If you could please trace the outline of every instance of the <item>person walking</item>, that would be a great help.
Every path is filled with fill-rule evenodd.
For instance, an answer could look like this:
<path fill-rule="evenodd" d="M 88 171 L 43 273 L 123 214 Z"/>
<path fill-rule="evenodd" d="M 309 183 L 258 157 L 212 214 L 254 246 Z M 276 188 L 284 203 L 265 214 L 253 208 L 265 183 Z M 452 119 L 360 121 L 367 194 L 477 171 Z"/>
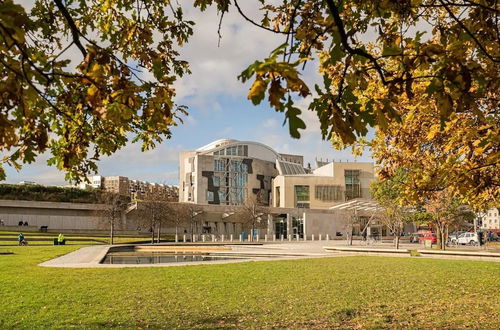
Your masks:
<path fill-rule="evenodd" d="M 64 236 L 61 232 L 58 237 L 58 245 L 63 245 L 64 243 Z"/>

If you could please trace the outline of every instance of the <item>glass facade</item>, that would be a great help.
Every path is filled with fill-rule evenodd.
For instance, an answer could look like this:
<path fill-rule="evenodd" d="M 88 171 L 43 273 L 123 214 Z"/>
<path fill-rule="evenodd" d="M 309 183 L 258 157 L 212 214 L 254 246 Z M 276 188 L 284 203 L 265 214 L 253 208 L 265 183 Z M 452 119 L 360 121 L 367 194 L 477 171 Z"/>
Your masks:
<path fill-rule="evenodd" d="M 298 185 L 294 186 L 295 190 L 295 207 L 300 208 L 309 208 L 310 194 L 309 192 L 310 190 L 308 185 Z"/>
<path fill-rule="evenodd" d="M 248 156 L 248 145 L 236 145 L 238 146 L 233 146 L 223 149 L 216 151 L 213 153 L 214 155 L 231 156 Z"/>
<path fill-rule="evenodd" d="M 360 170 L 345 170 L 345 199 L 348 200 L 361 197 L 360 176 Z"/>
<path fill-rule="evenodd" d="M 216 158 L 214 161 L 214 174 L 213 181 L 215 186 L 219 187 L 218 193 L 220 204 L 227 205 L 241 205 L 246 198 L 247 194 L 248 170 L 248 166 L 244 163 L 242 159 L 236 158 L 237 159 L 229 158 Z M 232 155 L 238 153 L 239 146 L 231 147 L 225 149 L 226 154 Z M 244 151 L 243 145 L 240 151 Z"/>

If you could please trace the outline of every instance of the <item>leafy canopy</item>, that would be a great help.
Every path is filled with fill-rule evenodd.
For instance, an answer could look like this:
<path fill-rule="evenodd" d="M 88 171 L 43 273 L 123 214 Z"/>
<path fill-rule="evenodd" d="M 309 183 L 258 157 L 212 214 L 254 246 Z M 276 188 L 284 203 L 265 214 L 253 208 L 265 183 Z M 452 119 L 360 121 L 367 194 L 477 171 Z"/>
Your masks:
<path fill-rule="evenodd" d="M 425 193 L 450 188 L 452 193 L 479 207 L 499 201 L 500 197 L 500 64 L 499 3 L 492 0 L 471 1 L 465 0 L 422 0 L 400 1 L 377 0 L 373 1 L 342 0 L 307 1 L 295 0 L 275 2 L 261 0 L 262 21 L 243 16 L 258 26 L 284 35 L 286 42 L 262 62 L 257 61 L 241 74 L 241 80 L 255 79 L 247 97 L 255 103 L 260 103 L 268 93 L 269 104 L 278 111 L 293 109 L 293 101 L 300 97 L 311 96 L 310 109 L 317 113 L 323 135 L 337 147 L 362 144 L 370 126 L 376 127 L 377 138 L 370 144 L 381 168 L 382 178 L 391 178 L 402 167 L 408 171 L 408 184 L 403 192 L 408 200 L 416 202 L 425 197 Z M 314 86 L 314 92 L 299 78 L 290 86 L 288 77 L 296 77 L 305 64 L 314 58 L 322 82 Z M 287 111 L 291 136 L 300 137 L 298 130 L 304 123 L 297 117 L 301 112 Z M 237 9 L 244 15 L 237 1 L 233 1 Z"/>
<path fill-rule="evenodd" d="M 171 135 L 170 127 L 178 122 L 185 109 L 174 104 L 174 81 L 189 72 L 187 62 L 180 60 L 177 49 L 191 36 L 193 23 L 184 19 L 182 9 L 169 1 L 139 1 L 113 0 L 83 1 L 73 0 L 35 1 L 30 12 L 11 0 L 0 1 L 0 147 L 4 157 L 2 162 L 18 168 L 24 163 L 32 163 L 38 154 L 50 150 L 52 156 L 48 162 L 67 172 L 66 179 L 79 181 L 87 173 L 97 170 L 96 161 L 103 155 L 109 155 L 125 145 L 129 137 L 142 142 L 143 150 L 151 148 Z M 6 178 L 4 170 L 0 166 L 0 179 Z"/>
<path fill-rule="evenodd" d="M 381 139 L 398 139 L 398 134 L 392 128 L 410 118 L 420 118 L 421 112 L 428 112 L 429 121 L 417 126 L 425 132 L 426 140 L 415 135 L 414 144 L 425 145 L 429 140 L 438 148 L 440 132 L 454 129 L 453 121 L 467 119 L 464 131 L 479 130 L 471 144 L 457 155 L 459 165 L 470 164 L 454 174 L 446 184 L 451 186 L 459 171 L 472 183 L 474 176 L 484 176 L 475 169 L 488 167 L 494 176 L 499 166 L 499 79 L 500 46 L 498 28 L 499 3 L 493 0 L 409 0 L 405 1 L 311 0 L 253 1 L 259 8 L 260 17 L 254 17 L 244 11 L 237 0 L 195 0 L 193 5 L 203 11 L 209 6 L 216 6 L 221 13 L 219 20 L 230 10 L 236 10 L 243 19 L 266 30 L 283 36 L 284 42 L 265 59 L 256 61 L 238 76 L 242 82 L 254 80 L 247 96 L 255 105 L 267 98 L 271 107 L 284 114 L 292 137 L 299 137 L 306 124 L 300 119 L 301 110 L 293 104 L 300 98 L 311 98 L 309 110 L 316 111 L 324 139 L 332 140 L 334 145 L 350 145 L 367 134 L 369 127 L 376 127 Z M 178 48 L 189 39 L 193 22 L 185 21 L 179 2 L 143 0 L 37 1 L 29 14 L 10 0 L 0 2 L 0 64 L 2 75 L 0 82 L 0 135 L 3 150 L 12 152 L 3 160 L 15 166 L 22 162 L 32 162 L 37 154 L 50 148 L 53 155 L 50 162 L 67 171 L 69 179 L 79 179 L 81 175 L 96 168 L 95 162 L 103 154 L 111 154 L 124 145 L 130 132 L 148 149 L 170 135 L 170 128 L 184 109 L 173 104 L 173 82 L 188 71 L 187 63 L 179 59 Z M 478 193 L 499 197 L 498 177 L 477 179 L 484 183 Z M 321 78 L 319 84 L 309 87 L 300 74 L 306 65 L 313 65 Z M 63 55 L 67 49 L 76 49 L 82 54 L 80 63 L 70 63 Z M 404 164 L 385 157 L 381 164 L 389 172 Z M 462 143 L 457 136 L 448 140 L 449 153 L 455 152 Z M 153 73 L 147 79 L 135 67 Z"/>

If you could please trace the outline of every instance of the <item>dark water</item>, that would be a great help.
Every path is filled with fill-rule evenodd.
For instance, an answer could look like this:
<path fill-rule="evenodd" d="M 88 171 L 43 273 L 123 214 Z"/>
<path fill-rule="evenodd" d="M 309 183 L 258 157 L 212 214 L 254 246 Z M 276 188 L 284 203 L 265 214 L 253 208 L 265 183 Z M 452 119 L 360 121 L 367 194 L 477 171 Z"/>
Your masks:
<path fill-rule="evenodd" d="M 105 258 L 101 263 L 104 264 L 153 264 L 166 263 L 189 262 L 211 261 L 224 260 L 237 259 L 241 259 L 241 257 L 224 256 L 220 256 L 204 254 L 161 254 L 157 253 L 151 254 L 146 254 L 142 253 L 139 255 L 135 255 L 131 254 L 125 255 L 118 255 L 108 254 Z"/>

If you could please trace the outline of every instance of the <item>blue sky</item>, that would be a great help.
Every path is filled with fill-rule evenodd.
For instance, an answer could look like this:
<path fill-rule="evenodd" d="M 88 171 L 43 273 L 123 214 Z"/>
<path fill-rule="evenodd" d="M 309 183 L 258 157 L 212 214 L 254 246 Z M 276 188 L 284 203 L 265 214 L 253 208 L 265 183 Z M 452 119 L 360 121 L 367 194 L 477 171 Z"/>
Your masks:
<path fill-rule="evenodd" d="M 188 46 L 182 50 L 183 57 L 191 63 L 192 74 L 178 82 L 176 103 L 188 105 L 190 115 L 184 119 L 184 124 L 173 128 L 173 138 L 166 140 L 154 150 L 142 154 L 139 144 L 130 144 L 111 157 L 103 158 L 99 164 L 99 175 L 123 175 L 129 178 L 161 183 L 178 184 L 178 152 L 184 150 L 193 150 L 219 138 L 229 138 L 262 142 L 272 147 L 278 152 L 300 154 L 305 156 L 305 164 L 314 162 L 314 157 L 346 161 L 354 159 L 348 150 L 340 152 L 331 148 L 328 142 L 322 140 L 316 115 L 307 110 L 307 99 L 298 103 L 303 112 L 302 117 L 308 127 L 302 134 L 301 140 L 292 139 L 289 135 L 287 126 L 282 126 L 284 115 L 269 108 L 265 102 L 258 106 L 254 106 L 245 98 L 250 85 L 239 82 L 236 77 L 245 67 L 257 59 L 261 59 L 284 41 L 247 23 L 234 12 L 224 16 L 221 45 L 217 48 L 217 13 L 212 10 L 202 13 L 195 10 L 189 10 L 186 15 L 196 22 L 195 33 Z M 35 164 L 25 165 L 20 172 L 7 168 L 7 183 L 15 183 L 26 180 L 48 185 L 65 185 L 64 175 L 55 168 L 46 165 L 47 155 L 41 155 Z M 314 71 L 316 65 L 312 63 L 303 77 L 311 87 L 317 77 Z M 357 161 L 372 161 L 368 154 L 361 157 Z M 249 14 L 255 13 L 255 9 L 247 8 Z"/>

